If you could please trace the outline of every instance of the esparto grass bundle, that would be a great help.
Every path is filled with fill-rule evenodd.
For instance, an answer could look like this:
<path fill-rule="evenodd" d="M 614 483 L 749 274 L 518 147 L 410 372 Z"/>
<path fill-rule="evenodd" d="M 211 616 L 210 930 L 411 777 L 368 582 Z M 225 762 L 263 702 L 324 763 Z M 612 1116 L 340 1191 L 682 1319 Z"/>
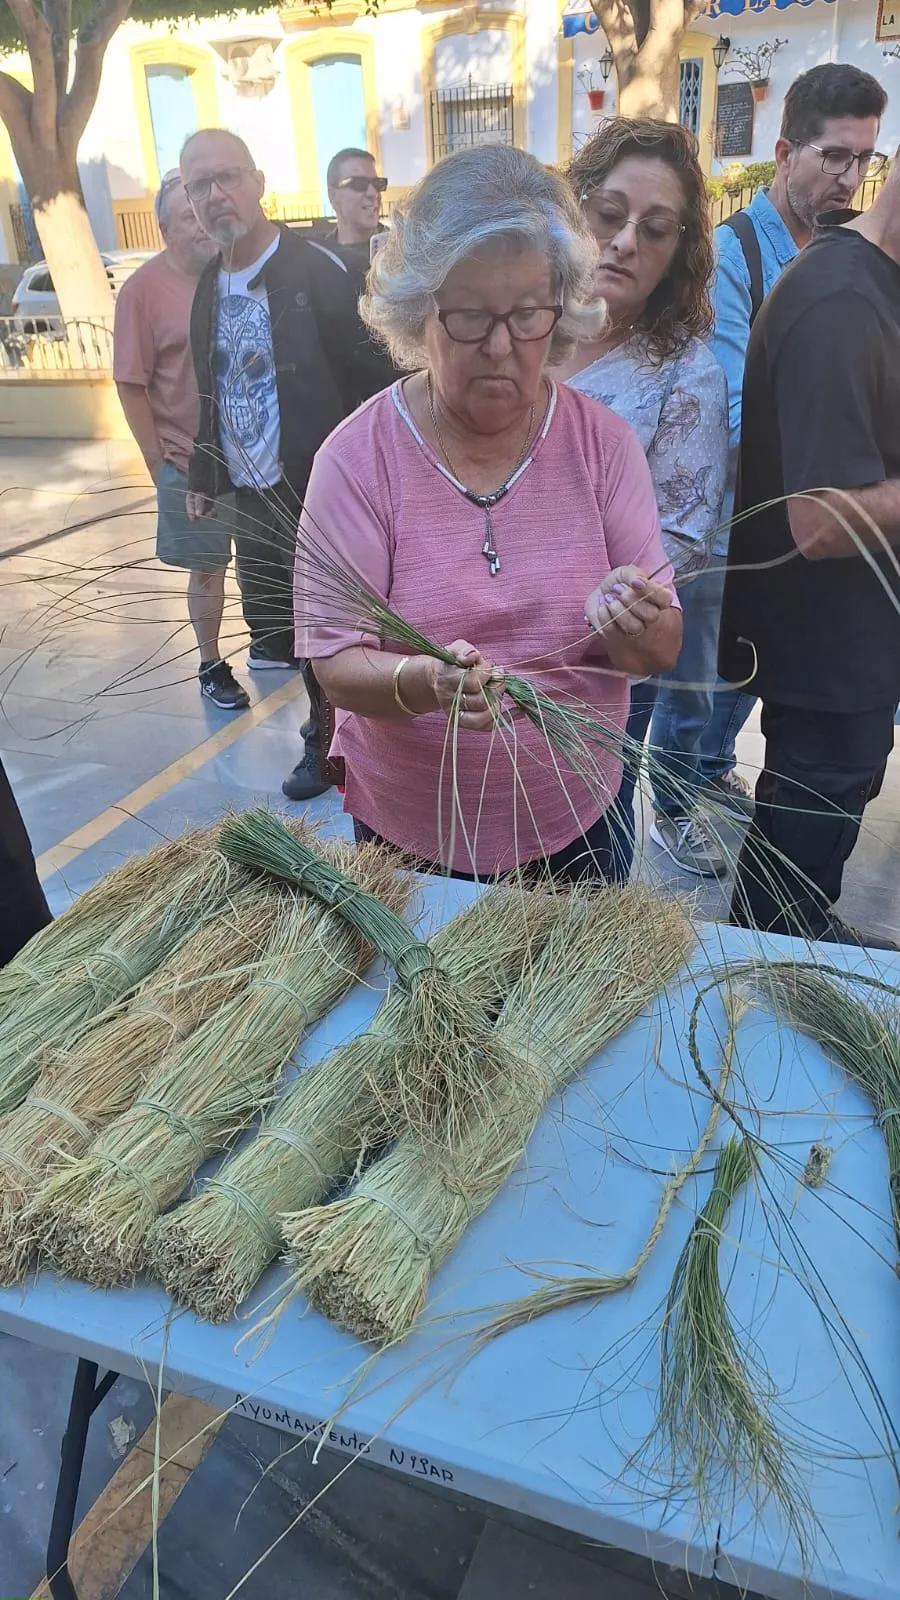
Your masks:
<path fill-rule="evenodd" d="M 759 1510 L 773 1496 L 803 1549 L 808 1541 L 806 1501 L 773 1416 L 775 1393 L 770 1379 L 758 1366 L 752 1371 L 735 1333 L 720 1279 L 719 1253 L 729 1212 L 755 1170 L 755 1156 L 748 1140 L 733 1135 L 718 1154 L 709 1197 L 696 1217 L 672 1278 L 661 1333 L 661 1374 L 657 1431 L 668 1457 L 666 1478 L 676 1490 L 683 1480 L 704 1516 L 720 1514 L 723 1482 L 741 1495 L 748 1494 Z"/>
<path fill-rule="evenodd" d="M 492 1019 L 436 957 L 431 946 L 415 937 L 409 926 L 297 840 L 269 812 L 258 812 L 225 821 L 220 846 L 229 859 L 299 884 L 339 911 L 393 967 L 408 1000 L 396 1023 L 396 1092 L 410 1126 L 439 1142 L 454 1138 L 470 1115 L 478 1113 L 497 1063 L 492 1052 Z"/>
<path fill-rule="evenodd" d="M 160 1219 L 153 1233 L 152 1268 L 175 1299 L 211 1322 L 231 1318 L 283 1246 L 279 1214 L 324 1202 L 340 1181 L 350 1176 L 368 1149 L 398 1134 L 398 1113 L 389 1107 L 394 1083 L 395 1033 L 406 1003 L 403 992 L 393 992 L 382 1004 L 370 1029 L 300 1074 L 270 1108 L 255 1139 L 231 1157 L 199 1194 Z M 476 1005 L 496 1016 L 509 990 L 536 959 L 551 928 L 565 914 L 569 895 L 494 887 L 436 933 L 431 943 L 435 959 Z"/>
<path fill-rule="evenodd" d="M 858 1084 L 873 1106 L 887 1148 L 892 1209 L 896 1239 L 900 1247 L 900 1013 L 895 1000 L 869 984 L 867 999 L 862 998 L 857 988 L 866 983 L 865 977 L 814 968 L 804 963 L 772 962 L 732 966 L 729 973 L 752 990 L 756 1003 L 768 1003 L 783 1020 L 812 1038 Z"/>
<path fill-rule="evenodd" d="M 557 925 L 533 968 L 512 991 L 498 1019 L 496 1047 L 505 1067 L 490 1083 L 488 1113 L 469 1122 L 454 1143 L 441 1150 L 407 1133 L 353 1185 L 346 1198 L 281 1219 L 294 1273 L 285 1298 L 303 1290 L 314 1306 L 361 1338 L 381 1344 L 399 1339 L 411 1329 L 422 1308 L 431 1276 L 459 1240 L 467 1225 L 488 1205 L 516 1167 L 547 1101 L 657 995 L 683 964 L 693 939 L 690 926 L 676 903 L 654 898 L 639 886 L 626 886 L 572 899 L 567 916 Z"/>
<path fill-rule="evenodd" d="M 0 1027 L 0 1117 L 19 1106 L 39 1074 L 43 1051 L 72 1043 L 104 1010 L 127 997 L 207 918 L 225 906 L 230 888 L 241 877 L 217 850 L 218 829 L 198 829 L 181 837 L 176 852 L 164 854 L 165 878 L 147 879 L 147 892 L 139 902 L 132 901 L 130 887 L 128 915 L 108 924 L 107 936 L 64 972 L 42 984 L 28 989 Z M 107 891 L 115 898 L 115 878 L 107 880 Z"/>
<path fill-rule="evenodd" d="M 170 874 L 180 871 L 187 852 L 196 847 L 187 836 L 164 842 L 143 855 L 134 855 L 82 893 L 66 911 L 37 933 L 0 972 L 0 1025 L 29 991 L 57 981 L 104 944 L 114 932 Z"/>
<path fill-rule="evenodd" d="M 176 1201 L 196 1169 L 240 1133 L 271 1097 L 303 1031 L 335 1004 L 371 959 L 371 949 L 348 923 L 308 894 L 285 888 L 271 900 L 270 940 L 248 985 L 188 1038 L 149 1082 L 131 1108 L 114 1121 L 81 1159 L 48 1180 L 36 1195 L 30 1216 L 42 1252 L 62 1271 L 102 1286 L 131 1281 L 143 1263 L 148 1236 L 160 1212 Z M 369 845 L 355 853 L 346 845 L 333 845 L 329 851 L 369 889 L 402 906 L 409 885 L 379 847 Z"/>
<path fill-rule="evenodd" d="M 41 1072 L 22 1104 L 0 1120 L 0 1283 L 16 1282 L 27 1268 L 34 1242 L 22 1218 L 44 1180 L 64 1163 L 84 1154 L 99 1132 L 130 1106 L 149 1077 L 158 1072 L 168 1054 L 249 983 L 270 932 L 278 892 L 253 881 L 235 887 L 226 909 L 202 924 L 140 988 L 129 1002 L 107 1010 L 70 1050 L 58 1048 L 44 1056 Z"/>

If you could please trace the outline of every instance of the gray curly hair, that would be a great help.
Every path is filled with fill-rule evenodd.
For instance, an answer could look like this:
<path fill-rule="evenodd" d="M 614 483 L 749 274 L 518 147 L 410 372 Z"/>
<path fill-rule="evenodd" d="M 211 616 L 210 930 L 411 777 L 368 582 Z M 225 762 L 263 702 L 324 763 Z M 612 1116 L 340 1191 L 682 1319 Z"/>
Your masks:
<path fill-rule="evenodd" d="M 560 176 L 540 164 L 532 155 L 509 146 L 491 145 L 463 149 L 440 160 L 393 212 L 392 228 L 372 261 L 360 310 L 366 325 L 386 346 L 397 366 L 413 369 L 425 364 L 424 331 L 435 295 L 453 267 L 493 241 L 545 252 L 560 281 L 560 298 L 565 310 L 551 337 L 549 362 L 562 361 L 577 342 L 597 337 L 605 319 L 604 306 L 592 298 L 592 276 L 597 263 L 597 246 L 585 226 L 574 193 Z"/>

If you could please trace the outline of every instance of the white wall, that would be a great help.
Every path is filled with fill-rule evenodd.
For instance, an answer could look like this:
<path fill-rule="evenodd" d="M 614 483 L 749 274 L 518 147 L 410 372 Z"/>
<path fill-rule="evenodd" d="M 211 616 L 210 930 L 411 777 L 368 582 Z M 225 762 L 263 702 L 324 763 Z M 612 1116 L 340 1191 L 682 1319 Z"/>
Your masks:
<path fill-rule="evenodd" d="M 714 24 L 704 20 L 696 25 L 699 31 L 728 35 L 733 45 L 753 47 L 776 38 L 787 38 L 789 44 L 774 57 L 768 99 L 755 108 L 753 154 L 743 160 L 771 160 L 780 125 L 783 98 L 792 81 L 806 69 L 832 61 L 849 62 L 873 74 L 883 85 L 890 99 L 881 134 L 881 146 L 892 155 L 900 143 L 900 61 L 883 59 L 883 46 L 875 40 L 876 0 L 834 0 L 833 4 L 815 0 L 808 6 L 793 5 L 781 12 L 773 10 L 721 18 Z M 720 83 L 740 81 L 727 60 L 720 76 Z M 725 163 L 714 162 L 713 170 L 720 170 Z"/>

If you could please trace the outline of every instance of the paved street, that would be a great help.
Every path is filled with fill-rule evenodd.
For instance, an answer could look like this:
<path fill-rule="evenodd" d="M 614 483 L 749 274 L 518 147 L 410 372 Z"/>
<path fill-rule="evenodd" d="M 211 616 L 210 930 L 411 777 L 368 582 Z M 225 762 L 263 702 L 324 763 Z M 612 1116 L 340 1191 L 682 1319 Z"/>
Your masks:
<path fill-rule="evenodd" d="M 200 700 L 184 611 L 183 578 L 152 562 L 153 504 L 139 460 L 128 446 L 47 442 L 6 448 L 0 466 L 0 750 L 26 819 L 54 910 L 130 852 L 175 829 L 219 816 L 228 805 L 283 804 L 279 784 L 298 757 L 297 731 L 305 710 L 300 679 L 286 673 L 247 674 L 237 590 L 229 590 L 226 632 L 238 674 L 251 692 L 252 710 L 239 719 Z M 706 1597 L 711 1587 L 515 1516 L 360 1465 L 341 1476 L 240 1591 L 251 1600 L 402 1600 L 651 1599 L 655 1592 Z M 301 1450 L 285 1456 L 277 1433 L 231 1418 L 183 1490 L 159 1535 L 160 1590 L 165 1600 L 223 1600 L 282 1530 L 340 1469 L 332 1457 L 315 1466 Z M 74 1361 L 0 1335 L 0 1597 L 25 1596 L 39 1584 Z M 854 858 L 841 910 L 848 920 L 896 935 L 900 926 L 900 786 L 893 768 Z M 129 1379 L 116 1385 L 93 1424 L 79 1510 L 83 1517 L 120 1464 L 122 1441 L 141 1436 L 153 1416 L 153 1398 L 147 1387 Z M 153 1594 L 151 1551 L 146 1549 L 121 1592 L 129 1600 Z M 751 778 L 761 747 L 755 721 L 741 738 L 741 767 Z M 328 827 L 346 828 L 334 792 L 312 807 Z M 644 871 L 664 874 L 666 861 L 649 845 Z M 702 909 L 721 914 L 722 892 L 699 894 Z"/>

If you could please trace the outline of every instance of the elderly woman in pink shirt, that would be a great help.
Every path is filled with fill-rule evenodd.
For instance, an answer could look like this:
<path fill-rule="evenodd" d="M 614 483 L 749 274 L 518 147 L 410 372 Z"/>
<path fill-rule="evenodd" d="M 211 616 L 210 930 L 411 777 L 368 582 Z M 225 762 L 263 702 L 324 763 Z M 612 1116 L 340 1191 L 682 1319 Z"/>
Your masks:
<path fill-rule="evenodd" d="M 426 866 L 481 879 L 519 867 L 541 867 L 568 880 L 616 876 L 606 810 L 617 792 L 621 767 L 614 753 L 602 759 L 604 784 L 587 784 L 552 753 L 541 732 L 524 719 L 498 731 L 489 698 L 501 697 L 503 668 L 526 672 L 547 694 L 586 704 L 614 728 L 625 728 L 630 680 L 665 671 L 677 660 L 682 630 L 645 454 L 633 431 L 603 405 L 553 381 L 551 365 L 596 331 L 603 312 L 590 297 L 596 253 L 568 187 L 528 154 L 506 146 L 462 150 L 439 163 L 406 200 L 372 266 L 362 314 L 399 364 L 414 373 L 364 405 L 329 437 L 316 458 L 301 524 L 297 578 L 298 654 L 308 656 L 337 717 L 332 753 L 346 762 L 345 802 L 359 838 L 380 837 Z M 375 642 L 317 598 L 316 550 L 327 553 L 428 637 L 451 648 L 458 668 Z"/>

